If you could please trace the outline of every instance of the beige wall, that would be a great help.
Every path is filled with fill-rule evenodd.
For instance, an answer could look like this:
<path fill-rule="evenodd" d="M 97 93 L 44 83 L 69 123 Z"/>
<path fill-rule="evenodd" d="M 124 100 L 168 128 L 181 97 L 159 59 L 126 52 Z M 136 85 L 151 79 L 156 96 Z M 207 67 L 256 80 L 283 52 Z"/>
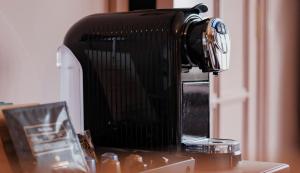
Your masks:
<path fill-rule="evenodd" d="M 108 9 L 105 0 L 49 0 L 51 1 L 31 0 L 22 1 L 14 0 L 0 0 L 0 101 L 7 101 L 16 103 L 35 102 L 50 102 L 59 100 L 59 75 L 58 70 L 55 65 L 56 63 L 56 49 L 62 43 L 65 33 L 72 24 L 81 18 L 92 13 L 104 12 Z"/>

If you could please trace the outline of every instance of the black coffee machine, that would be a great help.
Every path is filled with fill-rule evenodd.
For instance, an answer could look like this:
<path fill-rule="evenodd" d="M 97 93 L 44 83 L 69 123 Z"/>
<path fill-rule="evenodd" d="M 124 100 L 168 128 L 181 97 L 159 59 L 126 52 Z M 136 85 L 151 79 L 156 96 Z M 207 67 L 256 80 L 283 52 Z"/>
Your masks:
<path fill-rule="evenodd" d="M 197 142 L 210 137 L 209 72 L 216 74 L 229 68 L 230 41 L 227 28 L 221 20 L 216 18 L 204 18 L 200 15 L 208 10 L 207 6 L 200 4 L 190 9 L 174 9 L 146 10 L 121 13 L 97 14 L 85 17 L 75 24 L 68 32 L 64 41 L 64 45 L 58 49 L 57 64 L 61 70 L 61 93 L 62 99 L 67 101 L 74 126 L 78 132 L 88 128 L 91 132 L 92 138 L 96 146 L 135 149 L 158 150 L 187 150 L 191 151 L 196 150 L 211 152 L 214 148 L 199 146 Z"/>

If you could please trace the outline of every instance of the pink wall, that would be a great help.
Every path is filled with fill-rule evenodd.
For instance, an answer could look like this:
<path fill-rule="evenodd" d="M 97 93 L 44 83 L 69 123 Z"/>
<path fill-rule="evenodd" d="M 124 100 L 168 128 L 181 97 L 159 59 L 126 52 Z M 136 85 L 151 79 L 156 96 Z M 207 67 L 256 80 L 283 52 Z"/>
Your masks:
<path fill-rule="evenodd" d="M 62 44 L 65 33 L 72 24 L 81 18 L 92 13 L 105 12 L 108 8 L 108 4 L 103 0 L 54 0 L 48 1 L 28 0 L 24 1 L 10 0 L 0 0 L 0 90 L 0 101 L 7 101 L 16 103 L 37 102 L 50 102 L 59 100 L 59 75 L 58 70 L 55 65 L 56 63 L 56 50 L 58 46 Z"/>

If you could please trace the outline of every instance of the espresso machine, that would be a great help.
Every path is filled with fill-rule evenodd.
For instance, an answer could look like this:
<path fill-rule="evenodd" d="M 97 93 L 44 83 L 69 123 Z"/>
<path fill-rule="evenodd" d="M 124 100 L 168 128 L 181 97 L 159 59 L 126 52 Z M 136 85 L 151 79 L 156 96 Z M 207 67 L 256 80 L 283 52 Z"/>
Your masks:
<path fill-rule="evenodd" d="M 209 102 L 210 90 L 209 73 L 216 75 L 229 68 L 230 52 L 230 42 L 228 30 L 225 24 L 219 18 L 203 18 L 202 13 L 207 12 L 208 8 L 203 3 L 189 9 L 174 9 L 144 10 L 120 13 L 98 14 L 85 17 L 72 26 L 65 36 L 63 45 L 58 48 L 57 55 L 57 65 L 60 69 L 61 79 L 61 99 L 67 102 L 72 121 L 76 131 L 81 132 L 86 129 L 90 130 L 93 141 L 96 147 L 108 147 L 130 149 L 138 149 L 156 151 L 179 151 L 193 155 L 198 152 L 203 153 L 238 153 L 240 144 L 232 140 L 210 139 L 210 106 Z"/>

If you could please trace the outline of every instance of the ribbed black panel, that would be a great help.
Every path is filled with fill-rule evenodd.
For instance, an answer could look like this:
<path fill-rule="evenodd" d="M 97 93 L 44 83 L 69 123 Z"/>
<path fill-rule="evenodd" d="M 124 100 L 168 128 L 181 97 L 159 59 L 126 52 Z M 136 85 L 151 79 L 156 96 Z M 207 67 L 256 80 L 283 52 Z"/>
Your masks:
<path fill-rule="evenodd" d="M 81 63 L 83 71 L 84 105 L 84 122 L 85 129 L 91 130 L 92 137 L 96 146 L 103 146 L 129 148 L 156 149 L 163 149 L 178 145 L 179 141 L 180 125 L 179 121 L 180 111 L 179 101 L 180 93 L 180 69 L 181 65 L 180 54 L 180 39 L 174 32 L 173 21 L 176 13 L 166 11 L 161 13 L 131 14 L 120 14 L 112 15 L 113 22 L 108 21 L 110 17 L 106 15 L 92 16 L 80 22 L 71 31 L 66 38 L 65 43 L 72 51 Z M 150 21 L 143 23 L 143 19 Z"/>
<path fill-rule="evenodd" d="M 134 28 L 126 29 L 116 36 L 109 36 L 113 34 L 117 35 L 116 31 L 110 31 L 113 33 L 105 33 L 97 34 L 96 30 L 83 37 L 82 41 L 89 46 L 83 51 L 86 57 L 84 61 L 85 66 L 83 71 L 84 75 L 84 92 L 85 128 L 91 130 L 96 145 L 115 147 L 142 148 L 161 148 L 173 145 L 176 145 L 177 123 L 178 114 L 176 111 L 177 92 L 176 75 L 178 59 L 175 49 L 177 42 L 170 34 L 169 28 L 163 26 L 159 26 L 154 28 L 150 27 L 146 29 Z"/>

